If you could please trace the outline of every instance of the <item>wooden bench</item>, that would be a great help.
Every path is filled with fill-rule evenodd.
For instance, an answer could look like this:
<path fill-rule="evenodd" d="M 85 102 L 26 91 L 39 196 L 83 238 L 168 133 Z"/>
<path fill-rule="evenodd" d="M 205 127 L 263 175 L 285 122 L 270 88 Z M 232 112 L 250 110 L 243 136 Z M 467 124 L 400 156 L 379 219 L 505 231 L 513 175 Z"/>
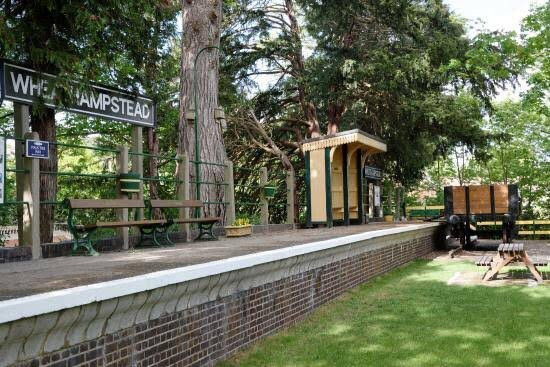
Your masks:
<path fill-rule="evenodd" d="M 107 228 L 138 227 L 141 235 L 140 244 L 143 240 L 145 235 L 149 234 L 153 234 L 153 241 L 157 246 L 159 244 L 155 237 L 155 229 L 165 223 L 165 220 L 153 220 L 149 219 L 145 220 L 111 221 L 98 221 L 82 225 L 78 225 L 75 220 L 75 210 L 82 210 L 91 209 L 95 210 L 118 209 L 145 209 L 147 204 L 142 200 L 108 199 L 104 200 L 86 199 L 66 199 L 65 204 L 69 211 L 67 221 L 69 230 L 73 236 L 74 240 L 72 248 L 73 253 L 77 251 L 79 247 L 83 247 L 91 256 L 97 256 L 98 254 L 93 247 L 91 241 L 91 235 L 97 230 L 101 228 Z"/>
<path fill-rule="evenodd" d="M 493 279 L 503 267 L 513 263 L 522 263 L 527 267 L 534 277 L 540 284 L 544 281 L 541 274 L 536 267 L 537 265 L 529 256 L 522 243 L 504 243 L 499 245 L 497 255 L 493 257 L 493 260 L 490 264 L 491 268 L 485 273 L 483 280 L 486 281 Z"/>
<path fill-rule="evenodd" d="M 197 223 L 200 231 L 196 241 L 206 235 L 213 239 L 217 239 L 213 232 L 213 225 L 221 220 L 217 217 L 199 218 L 181 218 L 151 219 L 152 209 L 183 208 L 199 209 L 203 207 L 202 202 L 197 200 L 153 200 L 146 202 L 142 200 L 109 199 L 105 200 L 83 199 L 66 199 L 65 204 L 69 211 L 67 223 L 74 240 L 72 250 L 74 254 L 81 246 L 92 256 L 98 255 L 91 243 L 91 235 L 99 228 L 110 228 L 137 227 L 140 232 L 140 239 L 136 247 L 141 245 L 149 236 L 155 246 L 161 246 L 163 241 L 170 245 L 175 245 L 168 237 L 168 229 L 174 225 L 188 223 Z M 145 209 L 149 208 L 149 218 L 141 220 L 113 221 L 99 221 L 82 225 L 78 225 L 75 220 L 75 210 L 93 209 L 97 210 L 118 209 Z"/>
<path fill-rule="evenodd" d="M 204 236 L 208 236 L 208 239 L 216 240 L 217 238 L 213 232 L 213 226 L 222 219 L 218 217 L 211 217 L 193 218 L 187 217 L 179 218 L 167 217 L 165 223 L 157 227 L 155 231 L 164 235 L 164 241 L 171 245 L 175 245 L 169 238 L 168 233 L 170 226 L 181 224 L 197 224 L 199 229 L 199 235 L 194 239 L 196 240 L 200 239 Z M 154 209 L 193 209 L 197 210 L 203 208 L 203 203 L 198 200 L 151 200 L 147 203 L 150 209 L 150 218 Z M 162 213 L 166 216 L 168 214 Z"/>
<path fill-rule="evenodd" d="M 485 256 L 482 256 L 476 260 L 476 265 L 479 266 L 491 266 L 491 264 L 493 260 L 493 256 L 483 255 Z"/>
<path fill-rule="evenodd" d="M 532 261 L 535 266 L 548 266 L 548 265 L 550 262 L 550 260 L 546 259 L 538 258 L 533 258 Z"/>

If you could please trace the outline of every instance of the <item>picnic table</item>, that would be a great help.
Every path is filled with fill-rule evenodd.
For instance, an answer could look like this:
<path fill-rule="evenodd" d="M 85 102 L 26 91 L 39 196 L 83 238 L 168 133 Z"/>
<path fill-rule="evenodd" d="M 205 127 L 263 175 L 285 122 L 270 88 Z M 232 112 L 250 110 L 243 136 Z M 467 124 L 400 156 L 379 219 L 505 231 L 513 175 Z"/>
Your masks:
<path fill-rule="evenodd" d="M 485 274 L 483 280 L 487 281 L 495 278 L 500 271 L 506 266 L 512 263 L 523 263 L 529 270 L 537 281 L 542 284 L 543 280 L 541 273 L 537 268 L 537 266 L 545 266 L 548 264 L 548 260 L 541 260 L 543 259 L 535 260 L 531 259 L 524 247 L 524 243 L 504 243 L 499 245 L 497 254 L 494 256 L 483 256 L 476 261 L 476 265 L 481 266 L 489 266 L 490 268 Z"/>

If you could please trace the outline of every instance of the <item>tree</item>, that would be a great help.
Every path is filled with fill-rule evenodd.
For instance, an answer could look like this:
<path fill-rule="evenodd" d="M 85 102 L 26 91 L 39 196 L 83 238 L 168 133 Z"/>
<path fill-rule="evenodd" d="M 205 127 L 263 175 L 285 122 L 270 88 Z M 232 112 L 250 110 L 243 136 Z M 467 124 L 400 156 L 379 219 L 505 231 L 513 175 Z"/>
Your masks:
<path fill-rule="evenodd" d="M 107 1 L 64 1 L 56 0 L 34 1 L 4 0 L 0 2 L 3 12 L 0 23 L 0 55 L 24 64 L 40 71 L 54 74 L 59 76 L 52 87 L 58 90 L 57 95 L 61 97 L 60 104 L 70 103 L 70 80 L 78 79 L 111 82 L 117 79 L 117 63 L 124 54 L 130 58 L 142 51 L 143 35 L 150 24 L 147 20 L 155 11 L 171 6 L 169 1 L 152 2 L 141 0 L 125 3 L 113 0 Z M 37 104 L 33 107 L 31 121 L 32 129 L 38 132 L 41 139 L 56 141 L 56 131 L 55 110 Z M 40 232 L 41 242 L 51 242 L 53 233 L 53 220 L 54 210 L 51 205 L 41 205 L 41 227 Z M 55 201 L 57 197 L 57 179 L 54 173 L 41 176 L 40 201 Z M 57 172 L 57 148 L 53 143 L 50 147 L 50 160 L 40 160 L 40 171 Z M 132 84 L 133 89 L 137 91 L 140 85 Z"/>
<path fill-rule="evenodd" d="M 550 3 L 546 1 L 546 4 L 534 9 L 524 20 L 522 25 L 523 32 L 522 37 L 525 43 L 525 52 L 522 54 L 528 67 L 527 79 L 530 88 L 523 96 L 523 103 L 528 104 L 547 116 L 549 115 L 548 92 L 550 88 L 550 42 L 549 38 L 550 16 Z"/>
<path fill-rule="evenodd" d="M 486 128 L 494 132 L 499 138 L 494 140 L 489 151 L 491 158 L 485 162 L 475 162 L 475 167 L 478 175 L 483 183 L 518 184 L 523 202 L 523 215 L 547 218 L 550 213 L 550 198 L 547 191 L 550 186 L 548 151 L 550 153 L 550 133 L 547 129 L 549 125 L 548 117 L 535 108 L 528 109 L 520 102 L 505 101 L 496 105 L 494 114 L 486 123 Z"/>
<path fill-rule="evenodd" d="M 223 182 L 223 168 L 219 166 L 227 161 L 221 126 L 215 118 L 215 111 L 218 106 L 218 78 L 221 13 L 222 2 L 205 0 L 182 0 L 182 22 L 183 34 L 181 42 L 180 104 L 180 112 L 178 130 L 178 153 L 182 154 L 186 151 L 193 162 L 194 167 L 198 165 L 200 176 L 196 175 L 195 170 L 191 171 L 192 180 L 203 182 L 200 194 L 197 198 L 205 202 L 223 202 L 223 186 L 217 183 Z M 196 113 L 198 129 L 200 150 L 196 156 L 195 151 L 195 132 L 193 124 L 189 124 L 186 118 L 188 112 L 193 113 L 193 109 Z M 208 215 L 221 215 L 222 205 L 209 205 L 205 208 Z"/>

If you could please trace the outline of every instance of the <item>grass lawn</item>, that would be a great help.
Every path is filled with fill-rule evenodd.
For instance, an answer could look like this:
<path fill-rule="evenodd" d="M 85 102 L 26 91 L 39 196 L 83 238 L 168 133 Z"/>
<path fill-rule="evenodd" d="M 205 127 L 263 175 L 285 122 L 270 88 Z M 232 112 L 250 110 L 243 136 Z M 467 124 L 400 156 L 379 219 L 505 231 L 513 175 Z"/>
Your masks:
<path fill-rule="evenodd" d="M 469 263 L 419 260 L 367 283 L 326 304 L 303 321 L 264 340 L 219 365 L 224 366 L 425 366 L 550 366 L 550 286 L 533 287 L 508 285 L 499 287 L 446 285 L 446 281 L 458 271 L 485 271 Z"/>

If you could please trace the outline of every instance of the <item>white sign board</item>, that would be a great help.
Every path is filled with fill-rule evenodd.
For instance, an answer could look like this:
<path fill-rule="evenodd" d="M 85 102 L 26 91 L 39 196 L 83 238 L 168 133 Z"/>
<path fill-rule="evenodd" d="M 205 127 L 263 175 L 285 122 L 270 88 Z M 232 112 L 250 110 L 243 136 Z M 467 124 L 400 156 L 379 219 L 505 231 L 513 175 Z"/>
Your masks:
<path fill-rule="evenodd" d="M 378 207 L 381 206 L 380 193 L 380 186 L 374 186 L 374 206 Z"/>
<path fill-rule="evenodd" d="M 4 204 L 5 184 L 5 171 L 6 151 L 5 139 L 4 137 L 0 137 L 0 204 Z"/>
<path fill-rule="evenodd" d="M 73 97 L 71 103 L 63 106 L 58 105 L 58 91 L 53 88 L 55 75 L 44 73 L 8 62 L 0 60 L 0 99 L 5 99 L 26 104 L 34 104 L 40 97 L 46 106 L 54 108 L 61 108 L 68 111 L 90 116 L 125 122 L 146 127 L 155 127 L 155 108 L 154 101 L 146 96 L 134 94 L 130 92 L 93 83 L 88 87 L 81 81 L 75 80 L 71 82 L 72 89 L 70 93 Z"/>

